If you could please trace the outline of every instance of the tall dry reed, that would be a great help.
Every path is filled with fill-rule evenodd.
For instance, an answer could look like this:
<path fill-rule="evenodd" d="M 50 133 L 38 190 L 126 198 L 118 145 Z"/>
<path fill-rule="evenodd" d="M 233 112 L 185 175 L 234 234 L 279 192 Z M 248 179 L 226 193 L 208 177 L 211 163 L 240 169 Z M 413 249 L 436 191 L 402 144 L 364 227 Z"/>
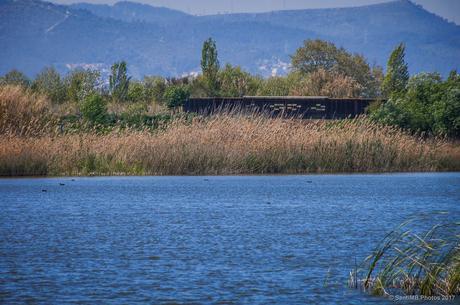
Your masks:
<path fill-rule="evenodd" d="M 36 94 L 20 86 L 0 86 L 0 134 L 14 134 L 22 136 L 32 136 L 49 131 L 55 126 L 56 120 L 51 111 L 52 106 L 48 98 L 42 95 Z"/>
<path fill-rule="evenodd" d="M 113 131 L 108 134 L 87 133 L 63 135 L 44 135 L 37 137 L 25 137 L 4 133 L 0 137 L 0 175 L 74 175 L 97 174 L 153 174 L 157 175 L 208 174 L 255 174 L 300 173 L 367 172 L 459 170 L 460 148 L 442 140 L 413 137 L 394 128 L 376 125 L 365 119 L 341 121 L 308 121 L 289 119 L 271 119 L 260 116 L 221 115 L 210 118 L 196 118 L 191 123 L 180 119 L 173 121 L 167 128 L 154 132 L 129 130 Z"/>

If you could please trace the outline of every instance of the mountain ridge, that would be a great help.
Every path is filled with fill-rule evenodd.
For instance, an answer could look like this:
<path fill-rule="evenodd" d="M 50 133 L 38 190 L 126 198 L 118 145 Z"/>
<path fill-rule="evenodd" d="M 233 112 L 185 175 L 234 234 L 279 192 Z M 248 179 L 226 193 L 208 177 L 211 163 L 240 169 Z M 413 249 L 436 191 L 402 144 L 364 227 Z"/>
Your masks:
<path fill-rule="evenodd" d="M 123 21 L 129 22 L 144 21 L 153 23 L 166 22 L 170 23 L 179 21 L 186 17 L 193 18 L 193 16 L 178 10 L 170 9 L 165 7 L 161 7 L 129 1 L 119 1 L 112 5 L 104 4 L 95 4 L 82 2 L 68 5 L 71 9 L 83 9 L 89 11 L 95 15 L 101 17 L 117 19 Z"/>
<path fill-rule="evenodd" d="M 0 41 L 5 48 L 0 49 L 0 74 L 16 67 L 32 76 L 45 66 L 52 65 L 62 72 L 77 66 L 96 67 L 107 70 L 112 62 L 119 60 L 127 60 L 130 72 L 136 77 L 151 74 L 173 76 L 198 72 L 202 41 L 211 36 L 217 41 L 221 61 L 239 65 L 253 73 L 269 76 L 274 72 L 285 74 L 290 55 L 307 39 L 323 39 L 331 41 L 353 52 L 363 54 L 370 62 L 384 66 L 393 47 L 401 41 L 407 44 L 407 58 L 411 72 L 438 71 L 445 75 L 452 69 L 459 69 L 460 47 L 460 26 L 427 11 L 420 6 L 405 0 L 352 8 L 289 10 L 260 13 L 246 13 L 199 16 L 190 15 L 180 11 L 126 1 L 119 2 L 114 5 L 99 5 L 83 3 L 68 5 L 61 5 L 35 0 L 0 0 Z"/>

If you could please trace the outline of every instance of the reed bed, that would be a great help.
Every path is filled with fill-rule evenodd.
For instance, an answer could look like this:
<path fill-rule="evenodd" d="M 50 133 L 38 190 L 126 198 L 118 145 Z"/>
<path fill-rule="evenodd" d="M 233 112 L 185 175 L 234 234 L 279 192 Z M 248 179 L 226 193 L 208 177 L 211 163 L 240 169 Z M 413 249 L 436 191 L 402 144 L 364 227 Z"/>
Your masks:
<path fill-rule="evenodd" d="M 45 133 L 31 136 L 8 132 L 0 133 L 0 176 L 35 175 L 163 175 L 278 174 L 354 172 L 438 171 L 459 169 L 460 151 L 458 146 L 440 139 L 425 139 L 412 136 L 394 128 L 377 125 L 366 119 L 335 121 L 308 121 L 292 119 L 272 119 L 255 115 L 250 116 L 226 114 L 207 118 L 197 117 L 191 121 L 176 119 L 164 128 L 152 132 L 126 129 L 101 134 L 96 131 L 73 134 Z"/>
<path fill-rule="evenodd" d="M 434 296 L 443 297 L 437 300 L 451 300 L 456 296 L 460 295 L 460 222 L 454 220 L 442 221 L 426 230 L 411 228 L 417 222 L 424 221 L 419 216 L 405 222 L 387 235 L 373 253 L 366 260 L 365 277 L 359 280 L 359 273 L 356 269 L 350 273 L 349 286 L 356 288 L 361 288 L 376 295 L 386 296 L 399 295 L 421 296 L 430 297 Z M 439 219 L 438 215 L 430 215 L 425 217 Z M 446 215 L 448 213 L 437 213 Z"/>
<path fill-rule="evenodd" d="M 57 120 L 53 113 L 51 103 L 47 97 L 32 92 L 19 86 L 0 86 L 0 135 L 13 134 L 20 136 L 34 136 L 46 132 L 50 132 L 56 124 Z"/>
<path fill-rule="evenodd" d="M 239 174 L 285 174 L 308 173 L 424 171 L 460 170 L 460 148 L 459 144 L 440 139 L 414 136 L 395 128 L 376 124 L 365 118 L 336 121 L 311 121 L 294 119 L 270 118 L 255 114 L 224 113 L 207 118 L 176 115 L 173 119 L 158 123 L 155 128 L 151 126 L 128 128 L 117 125 L 95 127 L 79 121 L 76 128 L 65 128 L 58 119 L 72 110 L 65 105 L 53 105 L 46 97 L 17 86 L 1 86 L 0 91 L 0 176 L 38 175 L 160 175 Z"/>

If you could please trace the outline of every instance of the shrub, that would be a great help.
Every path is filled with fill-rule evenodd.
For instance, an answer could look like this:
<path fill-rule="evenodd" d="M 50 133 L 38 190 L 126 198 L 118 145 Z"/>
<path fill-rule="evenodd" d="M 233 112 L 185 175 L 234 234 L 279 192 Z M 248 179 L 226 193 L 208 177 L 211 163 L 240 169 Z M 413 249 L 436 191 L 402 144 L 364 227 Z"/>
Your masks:
<path fill-rule="evenodd" d="M 100 74 L 98 71 L 78 69 L 72 71 L 65 77 L 64 82 L 66 88 L 68 101 L 69 100 L 73 102 L 80 103 L 84 101 L 91 94 L 95 93 L 101 82 L 100 78 Z"/>
<path fill-rule="evenodd" d="M 453 137 L 460 137 L 460 78 L 455 72 L 444 82 L 440 75 L 435 73 L 421 73 L 410 78 L 405 91 L 397 94 L 393 94 L 388 101 L 372 111 L 371 112 L 371 118 L 384 124 L 395 125 L 416 132 L 422 132 L 437 135 L 445 135 Z"/>
<path fill-rule="evenodd" d="M 30 85 L 30 81 L 27 76 L 23 73 L 17 70 L 12 70 L 6 74 L 2 77 L 0 77 L 0 85 L 15 85 L 25 87 L 29 87 Z"/>
<path fill-rule="evenodd" d="M 220 96 L 229 97 L 241 97 L 245 95 L 255 95 L 259 84 L 257 79 L 246 72 L 239 67 L 233 67 L 229 64 L 227 64 L 224 69 L 219 72 L 220 90 Z"/>
<path fill-rule="evenodd" d="M 147 105 L 143 103 L 133 103 L 135 104 L 130 104 L 122 114 L 122 119 L 129 125 L 141 125 L 145 120 L 147 110 Z"/>
<path fill-rule="evenodd" d="M 34 81 L 32 85 L 32 89 L 38 93 L 47 95 L 54 104 L 63 103 L 66 99 L 66 92 L 64 84 L 61 79 L 60 75 L 53 67 L 49 67 L 42 70 L 37 76 Z"/>
<path fill-rule="evenodd" d="M 436 134 L 446 134 L 453 137 L 460 137 L 460 75 L 456 71 L 452 71 L 449 77 L 443 86 L 444 88 L 441 92 L 443 97 L 436 100 L 433 107 L 434 124 L 433 128 Z"/>
<path fill-rule="evenodd" d="M 86 98 L 84 102 L 81 106 L 81 112 L 84 119 L 93 124 L 104 124 L 107 119 L 107 110 L 106 103 L 101 96 L 96 94 L 92 94 Z"/>
<path fill-rule="evenodd" d="M 286 77 L 270 77 L 269 79 L 263 80 L 257 91 L 257 95 L 264 96 L 285 96 L 289 95 L 290 84 L 288 78 Z"/>
<path fill-rule="evenodd" d="M 190 95 L 194 97 L 207 97 L 208 95 L 207 86 L 206 81 L 202 75 L 200 75 L 195 78 L 192 79 L 189 85 L 189 87 Z"/>
<path fill-rule="evenodd" d="M 166 89 L 166 81 L 163 77 L 157 76 L 147 76 L 149 77 L 144 77 L 143 83 L 145 88 L 145 94 L 147 99 L 153 101 L 157 103 L 162 104 L 164 103 L 163 97 Z"/>
<path fill-rule="evenodd" d="M 190 96 L 189 91 L 187 87 L 182 85 L 174 85 L 169 87 L 165 90 L 164 99 L 168 108 L 172 109 L 175 108 L 182 106 L 189 97 Z"/>
<path fill-rule="evenodd" d="M 129 83 L 128 92 L 128 100 L 132 103 L 140 102 L 144 102 L 146 99 L 146 91 L 143 84 L 140 82 L 131 82 Z"/>

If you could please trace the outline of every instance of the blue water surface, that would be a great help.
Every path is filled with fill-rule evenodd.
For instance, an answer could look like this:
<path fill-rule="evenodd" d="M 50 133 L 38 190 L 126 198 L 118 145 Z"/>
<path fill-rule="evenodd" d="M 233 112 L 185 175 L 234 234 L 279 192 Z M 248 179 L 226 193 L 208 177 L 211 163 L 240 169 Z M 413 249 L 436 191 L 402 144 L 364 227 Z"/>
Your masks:
<path fill-rule="evenodd" d="M 346 283 L 351 269 L 369 255 L 385 234 L 407 218 L 416 214 L 448 211 L 455 219 L 460 219 L 460 173 L 434 174 L 267 176 L 197 177 L 133 177 L 0 179 L 0 303 L 11 304 L 31 303 L 36 304 L 296 304 L 389 304 L 390 300 L 370 296 L 360 291 L 348 288 Z"/>

